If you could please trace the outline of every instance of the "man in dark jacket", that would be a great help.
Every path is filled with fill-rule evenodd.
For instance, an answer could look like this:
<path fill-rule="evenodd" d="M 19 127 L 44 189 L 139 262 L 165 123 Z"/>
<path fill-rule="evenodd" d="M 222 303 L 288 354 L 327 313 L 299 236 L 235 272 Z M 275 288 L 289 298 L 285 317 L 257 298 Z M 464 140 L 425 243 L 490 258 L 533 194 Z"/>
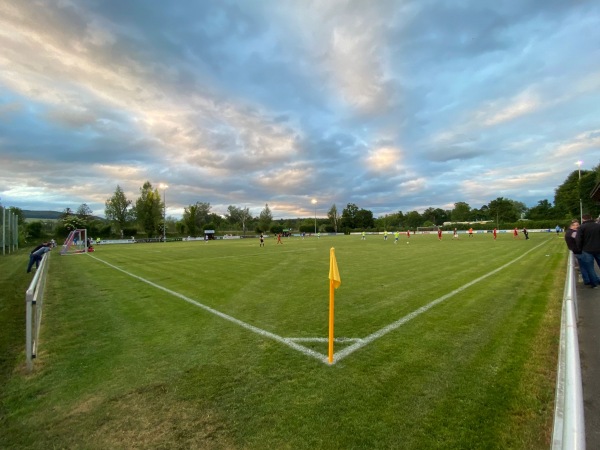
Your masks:
<path fill-rule="evenodd" d="M 31 251 L 28 265 L 27 269 L 27 273 L 30 273 L 34 263 L 36 264 L 36 268 L 38 268 L 44 254 L 51 250 L 51 243 L 43 243 Z"/>
<path fill-rule="evenodd" d="M 577 231 L 580 226 L 579 220 L 573 219 L 571 222 L 570 227 L 566 230 L 564 238 L 567 246 L 573 254 L 577 261 L 583 281 L 585 285 L 591 285 L 590 280 L 590 276 L 587 267 L 582 266 L 581 262 L 582 252 L 578 249 L 576 241 Z"/>
<path fill-rule="evenodd" d="M 595 222 L 589 214 L 582 215 L 583 222 L 577 232 L 576 238 L 577 248 L 583 252 L 580 260 L 581 266 L 585 268 L 590 276 L 590 287 L 597 288 L 600 284 L 600 279 L 595 272 L 594 261 L 600 266 L 600 223 Z"/>

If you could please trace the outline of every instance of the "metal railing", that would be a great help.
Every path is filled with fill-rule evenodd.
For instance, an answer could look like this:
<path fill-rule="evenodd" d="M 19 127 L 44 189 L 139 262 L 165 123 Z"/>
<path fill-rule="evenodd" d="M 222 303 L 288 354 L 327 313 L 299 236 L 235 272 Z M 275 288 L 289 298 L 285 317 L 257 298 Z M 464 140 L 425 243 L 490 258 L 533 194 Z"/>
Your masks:
<path fill-rule="evenodd" d="M 0 206 L 0 246 L 2 250 L 2 254 L 12 253 L 18 250 L 18 217 L 10 209 Z"/>
<path fill-rule="evenodd" d="M 576 277 L 573 254 L 569 252 L 567 272 L 563 297 L 557 382 L 555 402 L 554 427 L 552 439 L 552 450 L 585 450 L 585 429 L 581 369 L 578 340 L 577 325 L 578 310 L 577 306 Z"/>
<path fill-rule="evenodd" d="M 30 372 L 33 368 L 33 360 L 36 356 L 37 352 L 39 333 L 42 315 L 42 311 L 44 296 L 44 291 L 47 277 L 47 273 L 49 264 L 50 252 L 43 254 L 41 262 L 26 292 L 26 356 L 27 368 Z"/>

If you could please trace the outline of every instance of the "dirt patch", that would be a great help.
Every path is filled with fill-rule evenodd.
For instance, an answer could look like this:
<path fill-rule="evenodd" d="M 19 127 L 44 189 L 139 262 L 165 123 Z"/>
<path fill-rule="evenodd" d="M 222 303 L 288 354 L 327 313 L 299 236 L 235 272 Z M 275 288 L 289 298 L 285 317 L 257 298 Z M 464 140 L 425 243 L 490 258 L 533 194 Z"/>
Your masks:
<path fill-rule="evenodd" d="M 67 440 L 71 443 L 88 448 L 137 449 L 236 449 L 226 425 L 219 414 L 204 407 L 190 402 L 174 399 L 169 390 L 169 386 L 165 384 L 158 384 L 143 387 L 120 397 L 103 401 L 93 397 L 87 399 L 76 406 L 61 424 L 59 433 L 65 433 L 67 428 L 72 429 L 72 434 Z"/>

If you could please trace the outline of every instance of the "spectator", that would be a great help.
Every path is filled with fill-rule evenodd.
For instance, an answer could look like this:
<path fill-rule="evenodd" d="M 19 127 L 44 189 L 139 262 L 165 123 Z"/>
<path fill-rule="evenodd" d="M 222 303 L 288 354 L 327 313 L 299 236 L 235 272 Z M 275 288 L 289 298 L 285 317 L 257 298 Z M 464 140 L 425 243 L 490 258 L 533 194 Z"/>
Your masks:
<path fill-rule="evenodd" d="M 35 263 L 37 269 L 39 266 L 39 264 L 42 258 L 45 253 L 51 250 L 51 243 L 44 243 L 37 247 L 30 253 L 30 257 L 27 269 L 27 273 L 30 273 L 33 265 Z"/>
<path fill-rule="evenodd" d="M 596 289 L 600 284 L 600 279 L 595 272 L 594 261 L 600 266 L 600 224 L 594 221 L 589 213 L 582 216 L 583 221 L 577 233 L 576 238 L 577 247 L 582 253 L 580 260 L 580 267 L 582 271 L 587 271 L 590 277 L 590 287 Z"/>
<path fill-rule="evenodd" d="M 570 226 L 567 230 L 564 237 L 566 244 L 570 251 L 572 251 L 575 258 L 579 267 L 580 273 L 584 283 L 584 285 L 590 285 L 590 275 L 588 271 L 587 267 L 582 267 L 581 260 L 582 256 L 582 252 L 577 246 L 576 240 L 577 232 L 580 226 L 578 219 L 573 219 Z"/>

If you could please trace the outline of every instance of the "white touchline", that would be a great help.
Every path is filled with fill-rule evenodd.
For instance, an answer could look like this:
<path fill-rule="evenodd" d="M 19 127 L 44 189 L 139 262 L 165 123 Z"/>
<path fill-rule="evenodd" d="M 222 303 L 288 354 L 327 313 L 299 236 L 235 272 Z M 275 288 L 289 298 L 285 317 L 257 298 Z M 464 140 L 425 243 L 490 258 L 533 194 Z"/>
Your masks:
<path fill-rule="evenodd" d="M 329 338 L 313 337 L 315 338 L 306 337 L 290 338 L 285 338 L 291 341 L 298 342 L 317 342 L 324 343 L 329 341 Z M 349 342 L 357 342 L 363 340 L 360 338 L 350 338 L 340 337 L 338 338 L 334 338 L 334 342 L 344 343 Z"/>
<path fill-rule="evenodd" d="M 284 344 L 306 355 L 317 359 L 329 366 L 328 356 L 298 344 L 295 342 L 327 342 L 328 338 L 285 338 L 249 324 L 196 301 L 176 292 L 127 271 L 88 253 L 90 257 L 132 277 L 179 298 L 187 302 L 260 335 Z M 486 274 L 438 298 L 396 321 L 363 338 L 339 338 L 334 340 L 338 342 L 356 342 L 334 354 L 334 360 L 331 365 L 335 364 L 366 345 L 394 330 L 433 307 L 507 267 L 549 241 L 546 241 L 532 248 L 513 260 Z"/>

